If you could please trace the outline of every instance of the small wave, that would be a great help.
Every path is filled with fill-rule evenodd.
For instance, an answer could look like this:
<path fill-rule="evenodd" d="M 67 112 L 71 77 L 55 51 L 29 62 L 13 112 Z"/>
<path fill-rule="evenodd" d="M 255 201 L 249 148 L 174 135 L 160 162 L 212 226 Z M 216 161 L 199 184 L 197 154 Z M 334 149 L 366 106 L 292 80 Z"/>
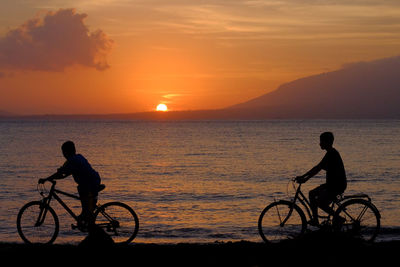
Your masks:
<path fill-rule="evenodd" d="M 198 202 L 221 202 L 221 201 L 225 202 L 243 200 L 253 199 L 257 196 L 253 195 L 247 195 L 243 194 L 239 195 L 230 194 L 208 193 L 197 194 L 188 192 L 177 193 L 173 193 L 167 192 L 169 193 L 157 194 L 139 194 L 133 195 L 120 193 L 123 197 L 124 200 L 131 200 L 137 202 L 151 202 L 157 205 L 164 205 L 165 203 L 178 201 L 183 202 L 191 202 L 189 203 Z"/>
<path fill-rule="evenodd" d="M 222 239 L 241 239 L 241 237 L 240 236 L 236 234 L 230 233 L 226 234 L 228 233 L 223 234 L 221 233 L 215 233 L 217 234 L 212 234 L 208 235 L 209 238 Z"/>
<path fill-rule="evenodd" d="M 141 237 L 150 238 L 201 238 L 209 234 L 212 230 L 204 228 L 197 228 L 183 227 L 185 228 L 166 229 L 160 230 L 156 230 L 142 229 L 140 233 L 139 234 Z"/>
<path fill-rule="evenodd" d="M 185 153 L 184 156 L 189 156 L 187 157 L 194 156 L 217 156 L 222 155 L 225 153 L 217 152 L 200 152 L 196 153 Z"/>
<path fill-rule="evenodd" d="M 394 226 L 390 227 L 384 227 L 380 229 L 380 233 L 378 234 L 383 235 L 398 235 L 400 240 L 400 227 Z"/>
<path fill-rule="evenodd" d="M 145 175 L 148 175 L 156 177 L 161 176 L 173 176 L 182 174 L 182 171 L 150 171 L 148 172 L 144 172 Z"/>
<path fill-rule="evenodd" d="M 184 156 L 202 156 L 210 154 L 208 153 L 188 153 L 184 154 Z"/>
<path fill-rule="evenodd" d="M 253 240 L 258 239 L 257 228 L 248 226 L 243 228 L 234 226 L 212 227 L 182 227 L 178 228 L 171 225 L 157 225 L 157 229 L 153 226 L 142 228 L 139 234 L 140 238 L 149 238 L 155 240 L 159 239 L 160 240 L 172 239 L 176 240 L 180 239 L 181 240 L 200 241 L 213 242 L 217 240 Z"/>
<path fill-rule="evenodd" d="M 389 231 L 381 229 L 381 230 L 378 235 L 375 241 L 376 242 L 381 242 L 396 241 L 400 241 L 400 230 L 389 230 Z"/>

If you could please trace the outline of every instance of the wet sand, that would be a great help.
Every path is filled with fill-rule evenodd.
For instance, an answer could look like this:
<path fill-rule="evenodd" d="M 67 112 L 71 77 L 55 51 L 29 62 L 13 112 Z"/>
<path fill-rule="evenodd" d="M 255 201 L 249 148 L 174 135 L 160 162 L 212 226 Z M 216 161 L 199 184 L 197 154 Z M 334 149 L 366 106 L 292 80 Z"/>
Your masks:
<path fill-rule="evenodd" d="M 282 242 L 277 244 L 268 244 L 242 241 L 236 242 L 201 244 L 132 244 L 125 246 L 115 246 L 109 247 L 99 246 L 85 247 L 74 245 L 31 246 L 20 243 L 0 243 L 0 255 L 3 263 L 8 262 L 10 266 L 22 263 L 33 265 L 39 264 L 43 265 L 106 266 L 397 266 L 400 255 L 400 241 L 372 243 L 367 243 L 354 239 L 329 235 L 317 235 L 307 236 L 299 240 Z"/>

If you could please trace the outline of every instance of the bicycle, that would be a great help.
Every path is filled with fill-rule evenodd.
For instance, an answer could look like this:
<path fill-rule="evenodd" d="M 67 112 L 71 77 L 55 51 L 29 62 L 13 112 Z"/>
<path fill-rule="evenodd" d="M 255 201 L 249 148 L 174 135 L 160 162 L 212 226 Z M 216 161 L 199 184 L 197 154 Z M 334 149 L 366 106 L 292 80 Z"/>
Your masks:
<path fill-rule="evenodd" d="M 52 244 L 57 238 L 59 231 L 59 220 L 57 214 L 50 205 L 53 198 L 58 202 L 77 223 L 76 225 L 71 225 L 72 229 L 77 229 L 83 232 L 87 231 L 85 224 L 80 217 L 75 214 L 62 200 L 58 194 L 61 194 L 74 199 L 81 200 L 78 196 L 56 189 L 56 183 L 53 179 L 50 191 L 47 191 L 44 185 L 38 184 L 38 191 L 42 198 L 40 201 L 33 201 L 26 204 L 21 208 L 17 216 L 17 229 L 20 236 L 25 243 L 32 244 Z M 121 202 L 110 202 L 103 205 L 97 204 L 94 212 L 95 224 L 103 229 L 113 240 L 115 244 L 128 244 L 136 237 L 139 227 L 139 221 L 138 217 L 132 208 Z M 105 188 L 105 185 L 100 185 L 99 192 Z"/>
<path fill-rule="evenodd" d="M 301 184 L 298 184 L 297 189 L 295 179 L 291 179 L 296 194 L 292 200 L 283 200 L 275 201 L 264 208 L 260 215 L 258 222 L 258 228 L 261 238 L 266 242 L 278 242 L 288 239 L 295 239 L 303 236 L 307 229 L 308 221 L 306 218 L 306 213 L 311 222 L 313 218 L 310 206 L 310 202 L 301 191 Z M 323 216 L 318 217 L 326 219 L 316 227 L 318 227 L 344 233 L 368 242 L 372 242 L 376 237 L 380 229 L 380 214 L 368 195 L 364 194 L 360 194 L 345 196 L 341 193 L 331 204 L 331 208 L 335 211 L 333 215 Z M 301 205 L 301 207 L 295 203 L 298 201 Z"/>

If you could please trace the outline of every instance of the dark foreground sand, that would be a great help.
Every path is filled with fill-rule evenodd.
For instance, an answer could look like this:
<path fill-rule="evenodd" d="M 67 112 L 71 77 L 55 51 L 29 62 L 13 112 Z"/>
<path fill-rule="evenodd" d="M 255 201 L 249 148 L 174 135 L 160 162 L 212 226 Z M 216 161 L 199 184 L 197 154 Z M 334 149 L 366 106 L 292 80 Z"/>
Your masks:
<path fill-rule="evenodd" d="M 0 243 L 0 255 L 2 262 L 1 266 L 17 266 L 21 263 L 27 263 L 33 266 L 40 264 L 40 266 L 130 266 L 399 266 L 400 256 L 400 241 L 382 242 L 370 244 L 361 242 L 354 239 L 329 235 L 308 235 L 300 240 L 283 242 L 276 244 L 253 243 L 244 241 L 240 242 L 215 243 L 207 244 L 176 244 L 172 245 L 160 244 L 131 244 L 127 246 L 99 247 L 85 247 L 73 245 L 30 246 L 22 244 L 8 243 Z"/>

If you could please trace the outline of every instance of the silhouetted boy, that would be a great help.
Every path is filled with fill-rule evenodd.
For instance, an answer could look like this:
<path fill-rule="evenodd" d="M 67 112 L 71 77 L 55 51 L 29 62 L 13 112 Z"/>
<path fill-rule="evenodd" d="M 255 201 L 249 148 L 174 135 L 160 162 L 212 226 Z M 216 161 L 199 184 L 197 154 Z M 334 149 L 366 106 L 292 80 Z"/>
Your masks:
<path fill-rule="evenodd" d="M 318 207 L 319 207 L 326 212 L 332 215 L 334 211 L 328 206 L 336 197 L 338 195 L 343 193 L 347 187 L 347 183 L 345 171 L 342 159 L 338 151 L 333 147 L 334 137 L 331 132 L 325 132 L 320 135 L 320 148 L 327 151 L 321 162 L 305 174 L 301 176 L 296 177 L 296 181 L 300 183 L 304 183 L 309 179 L 314 176 L 322 170 L 326 170 L 326 183 L 319 186 L 309 192 L 309 197 L 313 216 L 313 220 L 309 222 L 312 225 L 318 225 Z"/>
<path fill-rule="evenodd" d="M 98 192 L 100 188 L 100 182 L 101 180 L 99 174 L 94 170 L 86 159 L 80 154 L 76 154 L 75 144 L 71 141 L 66 141 L 61 148 L 66 161 L 54 174 L 47 178 L 38 180 L 42 183 L 56 179 L 62 179 L 70 175 L 72 175 L 75 181 L 78 185 L 77 189 L 81 200 L 82 208 L 82 212 L 79 216 L 80 219 L 86 221 L 90 225 L 94 222 L 93 213 L 96 205 Z"/>

